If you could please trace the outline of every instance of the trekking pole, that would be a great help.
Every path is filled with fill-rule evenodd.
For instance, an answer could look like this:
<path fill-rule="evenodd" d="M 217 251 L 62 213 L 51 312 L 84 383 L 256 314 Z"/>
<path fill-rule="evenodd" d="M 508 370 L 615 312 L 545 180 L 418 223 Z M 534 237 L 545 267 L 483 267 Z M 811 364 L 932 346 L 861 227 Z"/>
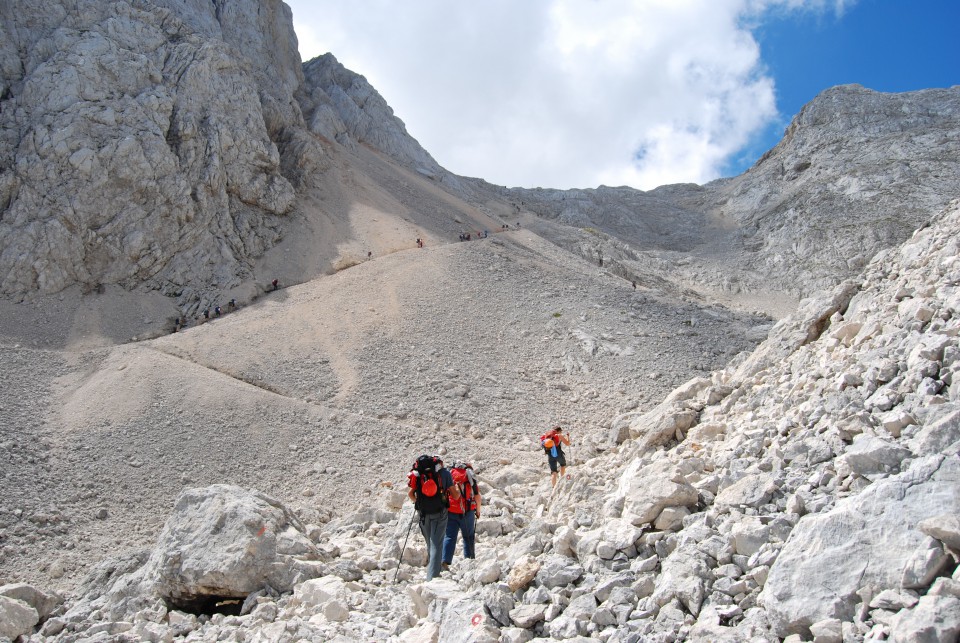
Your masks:
<path fill-rule="evenodd" d="M 394 583 L 396 583 L 399 575 L 400 567 L 402 563 L 402 558 L 409 536 L 410 531 L 413 523 L 417 515 L 416 509 L 412 514 L 404 542 L 398 562 L 398 567 L 395 576 Z"/>

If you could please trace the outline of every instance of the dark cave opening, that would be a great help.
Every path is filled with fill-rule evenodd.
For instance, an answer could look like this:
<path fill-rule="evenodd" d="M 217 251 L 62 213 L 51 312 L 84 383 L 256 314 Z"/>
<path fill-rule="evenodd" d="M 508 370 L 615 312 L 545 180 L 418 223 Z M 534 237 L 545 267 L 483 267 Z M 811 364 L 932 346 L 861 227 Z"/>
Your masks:
<path fill-rule="evenodd" d="M 178 597 L 168 597 L 165 601 L 169 610 L 175 610 L 199 616 L 205 615 L 210 616 L 217 614 L 240 616 L 245 597 L 208 595 L 200 596 Z"/>

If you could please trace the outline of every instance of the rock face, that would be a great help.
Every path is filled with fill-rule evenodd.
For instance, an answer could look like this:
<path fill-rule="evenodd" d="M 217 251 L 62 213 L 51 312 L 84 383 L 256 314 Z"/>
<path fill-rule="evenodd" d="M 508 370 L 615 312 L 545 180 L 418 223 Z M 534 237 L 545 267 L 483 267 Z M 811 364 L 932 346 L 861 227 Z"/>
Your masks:
<path fill-rule="evenodd" d="M 671 185 L 644 192 L 624 187 L 580 190 L 514 189 L 507 192 L 516 205 L 554 221 L 607 233 L 610 237 L 577 238 L 551 228 L 542 231 L 594 261 L 598 253 L 606 255 L 608 268 L 642 283 L 659 279 L 677 281 L 694 291 L 732 294 L 784 291 L 798 298 L 811 296 L 860 271 L 878 250 L 900 243 L 934 211 L 956 196 L 953 186 L 960 177 L 960 87 L 888 95 L 851 85 L 826 90 L 804 107 L 789 126 L 782 141 L 742 175 L 703 185 Z"/>
<path fill-rule="evenodd" d="M 432 178 L 448 175 L 406 130 L 404 123 L 399 119 L 381 95 L 360 75 L 352 72 L 341 65 L 332 54 L 327 53 L 303 64 L 305 81 L 298 98 L 310 131 L 351 148 L 361 144 L 368 144 L 404 165 Z M 447 181 L 454 180 L 451 174 Z"/>
<path fill-rule="evenodd" d="M 3 5 L 0 137 L 0 290 L 6 293 L 55 292 L 75 282 L 89 288 L 111 282 L 131 288 L 142 283 L 186 299 L 203 284 L 229 287 L 247 273 L 250 261 L 278 238 L 278 218 L 292 209 L 296 192 L 283 173 L 279 148 L 298 156 L 316 154 L 318 149 L 289 145 L 303 121 L 292 93 L 303 80 L 288 8 L 279 0 L 264 2 L 43 2 L 16 0 Z"/>

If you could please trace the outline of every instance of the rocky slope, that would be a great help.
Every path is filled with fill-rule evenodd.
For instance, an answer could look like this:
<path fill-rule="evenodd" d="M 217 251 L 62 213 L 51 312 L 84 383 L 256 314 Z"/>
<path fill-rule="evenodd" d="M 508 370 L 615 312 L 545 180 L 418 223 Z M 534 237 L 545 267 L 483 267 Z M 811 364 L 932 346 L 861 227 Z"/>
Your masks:
<path fill-rule="evenodd" d="M 507 457 L 482 469 L 485 506 L 476 561 L 458 561 L 449 575 L 422 585 L 415 583 L 425 552 L 415 536 L 400 565 L 401 585 L 392 582 L 411 509 L 399 493 L 322 527 L 299 524 L 273 501 L 237 488 L 217 486 L 183 493 L 153 552 L 108 563 L 89 579 L 79 596 L 54 613 L 31 640 L 143 640 L 201 640 L 594 641 L 685 640 L 948 641 L 960 634 L 960 503 L 960 402 L 954 380 L 960 354 L 960 262 L 960 201 L 898 249 L 879 255 L 862 274 L 777 324 L 755 352 L 708 376 L 688 381 L 649 412 L 615 423 L 610 437 L 619 445 L 581 463 L 554 491 L 523 458 Z M 208 606 L 192 617 L 183 597 L 242 598 L 241 613 L 227 616 Z M 213 545 L 209 533 L 256 553 L 239 564 L 223 554 L 232 548 Z M 42 594 L 8 602 L 36 621 Z M 300 578 L 278 576 L 278 569 L 300 570 Z"/>
<path fill-rule="evenodd" d="M 0 636 L 76 640 L 506 640 L 593 638 L 605 641 L 700 639 L 924 640 L 956 636 L 956 309 L 956 207 L 937 215 L 956 188 L 956 89 L 888 96 L 853 87 L 829 90 L 803 111 L 780 144 L 745 175 L 704 186 L 667 186 L 656 190 L 522 191 L 450 175 L 415 142 L 374 88 L 327 55 L 300 67 L 288 9 L 280 2 L 14 2 L 0 6 L 0 266 L 6 298 L 0 304 L 0 584 Z M 475 460 L 487 495 L 478 559 L 425 586 L 417 584 L 425 551 L 415 534 L 392 584 L 410 512 L 396 489 L 414 456 L 434 450 Z M 766 337 L 770 323 L 716 303 L 778 313 L 795 308 L 797 295 L 826 289 L 932 214 L 934 224 L 825 298 L 807 302 L 750 357 L 734 357 Z M 552 493 L 532 437 L 558 421 L 571 428 L 576 473 Z M 212 614 L 224 599 L 245 601 L 245 615 Z M 455 243 L 456 234 L 492 230 L 482 242 Z M 188 317 L 187 330 L 169 335 L 174 317 Z M 73 594 L 62 606 L 53 589 Z"/>
<path fill-rule="evenodd" d="M 102 555 L 152 543 L 171 502 L 184 486 L 222 482 L 257 487 L 307 512 L 312 520 L 349 510 L 382 481 L 393 481 L 423 449 L 446 449 L 482 462 L 494 462 L 528 446 L 543 426 L 562 420 L 581 438 L 584 457 L 593 442 L 604 442 L 612 416 L 651 405 L 692 372 L 708 373 L 758 341 L 770 326 L 765 321 L 637 290 L 527 232 L 508 232 L 480 241 L 404 251 L 361 263 L 336 275 L 273 293 L 224 316 L 154 340 L 121 345 L 64 343 L 59 309 L 38 310 L 33 318 L 4 315 L 5 390 L 0 513 L 0 577 L 70 589 Z M 101 308 L 126 312 L 112 292 L 98 296 Z M 42 338 L 41 348 L 25 348 L 11 331 Z M 92 328 L 91 309 L 77 313 Z M 358 479 L 369 480 L 362 490 L 351 493 Z"/>

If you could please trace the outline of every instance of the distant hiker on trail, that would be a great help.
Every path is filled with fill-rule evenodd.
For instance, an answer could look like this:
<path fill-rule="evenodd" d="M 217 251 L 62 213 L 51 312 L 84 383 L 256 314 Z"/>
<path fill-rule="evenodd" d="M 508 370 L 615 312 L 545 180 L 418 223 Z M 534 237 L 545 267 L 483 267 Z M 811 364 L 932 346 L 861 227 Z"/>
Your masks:
<path fill-rule="evenodd" d="M 205 321 L 210 319 L 210 312 L 209 308 L 208 308 L 203 311 L 203 316 Z"/>
<path fill-rule="evenodd" d="M 272 288 L 270 289 L 274 291 L 278 289 L 278 279 L 274 279 L 271 283 Z"/>
<path fill-rule="evenodd" d="M 633 289 L 636 290 L 637 285 L 635 280 L 631 282 L 632 284 Z"/>
<path fill-rule="evenodd" d="M 368 260 L 372 258 L 372 251 L 368 251 L 367 258 Z"/>
<path fill-rule="evenodd" d="M 421 238 L 417 238 L 416 241 L 418 248 L 423 248 L 424 246 L 423 241 Z"/>
<path fill-rule="evenodd" d="M 558 477 L 558 467 L 560 476 L 565 476 L 566 460 L 562 448 L 562 444 L 570 445 L 569 438 L 563 434 L 563 429 L 559 426 L 555 426 L 553 429 L 540 437 L 540 443 L 548 458 L 548 462 L 551 473 L 551 480 L 552 486 L 556 485 Z"/>
<path fill-rule="evenodd" d="M 215 306 L 214 313 L 216 317 L 220 317 L 222 314 L 222 310 L 221 308 L 219 305 Z"/>
<path fill-rule="evenodd" d="M 429 559 L 427 573 L 428 581 L 438 576 L 441 570 L 442 546 L 448 519 L 448 503 L 461 497 L 449 470 L 444 468 L 442 460 L 437 456 L 422 455 L 418 458 L 408 476 L 408 495 L 415 503 L 415 508 L 419 515 L 419 526 L 428 547 Z"/>
<path fill-rule="evenodd" d="M 234 311 L 236 308 L 236 303 L 235 299 L 232 298 L 228 303 L 228 311 Z"/>
<path fill-rule="evenodd" d="M 449 499 L 447 524 L 442 547 L 442 569 L 447 569 L 452 561 L 457 543 L 458 533 L 462 533 L 463 539 L 463 557 L 470 559 L 475 558 L 475 533 L 476 521 L 480 515 L 481 497 L 471 464 L 465 463 L 455 463 L 450 470 L 451 476 L 461 497 Z"/>

